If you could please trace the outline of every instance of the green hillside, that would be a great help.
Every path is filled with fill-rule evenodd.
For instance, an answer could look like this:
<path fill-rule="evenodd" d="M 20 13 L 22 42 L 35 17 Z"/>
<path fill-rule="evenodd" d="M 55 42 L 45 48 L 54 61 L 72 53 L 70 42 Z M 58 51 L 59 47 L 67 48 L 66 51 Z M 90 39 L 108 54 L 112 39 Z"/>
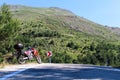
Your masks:
<path fill-rule="evenodd" d="M 116 35 L 120 30 L 116 32 L 115 30 L 101 25 L 88 20 L 82 17 L 80 17 L 67 10 L 54 7 L 46 8 L 36 8 L 23 6 L 19 6 L 15 5 L 17 6 L 10 6 L 12 13 L 14 16 L 15 17 L 23 21 L 35 21 L 43 19 L 50 19 L 48 20 L 52 19 L 51 22 L 51 23 L 55 24 L 53 23 L 54 21 L 61 22 L 62 22 L 61 25 L 66 24 L 67 26 L 68 27 L 69 27 L 78 31 L 92 35 L 99 36 L 104 38 L 111 39 L 111 38 L 116 40 L 120 39 L 118 36 L 120 36 L 118 33 L 117 36 Z"/>
<path fill-rule="evenodd" d="M 119 30 L 120 29 L 107 27 L 88 20 L 82 17 L 78 16 L 71 12 L 67 10 L 55 7 L 45 8 L 36 8 L 18 5 L 9 5 L 10 11 L 14 19 L 18 19 L 19 23 L 17 30 L 16 35 L 13 37 L 8 38 L 6 41 L 2 41 L 1 52 L 1 53 L 6 55 L 10 50 L 10 52 L 14 50 L 13 47 L 14 43 L 20 42 L 24 44 L 26 49 L 26 47 L 27 47 L 35 44 L 40 53 L 42 57 L 43 62 L 47 62 L 46 52 L 48 51 L 52 51 L 53 53 L 52 62 L 59 63 L 82 63 L 89 64 L 106 65 L 119 66 L 120 60 L 119 55 L 120 49 L 119 51 L 120 41 L 119 43 L 120 37 Z M 3 44 L 3 42 L 5 43 L 7 44 Z M 8 48 L 9 46 L 9 50 L 8 52 Z"/>

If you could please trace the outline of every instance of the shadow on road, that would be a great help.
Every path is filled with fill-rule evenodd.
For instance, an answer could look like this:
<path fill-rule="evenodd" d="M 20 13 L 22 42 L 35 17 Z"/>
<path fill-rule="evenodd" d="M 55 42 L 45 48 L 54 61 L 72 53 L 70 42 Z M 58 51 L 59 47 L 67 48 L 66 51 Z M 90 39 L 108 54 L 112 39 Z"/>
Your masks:
<path fill-rule="evenodd" d="M 99 69 L 93 68 L 66 68 L 68 67 L 63 68 L 47 67 L 43 68 L 32 68 L 22 72 L 8 79 L 9 80 L 81 80 L 79 79 L 86 80 L 120 80 L 119 74 L 120 76 L 120 71 L 112 71 Z M 10 72 L 6 72 L 5 74 L 9 73 Z"/>

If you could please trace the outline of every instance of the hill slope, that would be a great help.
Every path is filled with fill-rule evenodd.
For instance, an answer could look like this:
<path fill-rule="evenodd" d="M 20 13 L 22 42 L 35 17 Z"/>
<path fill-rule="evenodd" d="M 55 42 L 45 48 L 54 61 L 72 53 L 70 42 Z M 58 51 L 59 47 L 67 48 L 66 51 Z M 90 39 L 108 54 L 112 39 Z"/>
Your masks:
<path fill-rule="evenodd" d="M 111 39 L 111 38 L 116 40 L 120 39 L 118 36 L 120 36 L 119 31 L 120 33 L 120 30 L 116 28 L 115 29 L 107 27 L 101 25 L 88 20 L 82 17 L 80 17 L 67 10 L 55 7 L 45 8 L 35 8 L 31 7 L 21 6 L 15 5 L 17 6 L 10 6 L 12 12 L 14 16 L 15 17 L 23 21 L 25 20 L 26 21 L 34 21 L 42 19 L 51 19 L 51 24 L 54 23 L 54 21 L 61 22 L 65 24 L 67 24 L 67 26 L 78 31 L 89 34 L 95 36 L 99 36 L 104 38 Z M 52 21 L 53 19 L 53 22 Z"/>
<path fill-rule="evenodd" d="M 36 45 L 39 51 L 43 62 L 47 62 L 46 52 L 49 51 L 53 51 L 52 62 L 57 63 L 78 63 L 106 65 L 115 65 L 119 66 L 120 62 L 120 49 L 119 51 L 120 43 L 120 38 L 119 28 L 115 28 L 104 26 L 101 25 L 88 20 L 82 17 L 80 17 L 69 11 L 64 9 L 54 7 L 46 8 L 36 8 L 24 6 L 17 5 L 11 6 L 10 4 L 10 10 L 12 13 L 13 17 L 19 19 L 19 23 L 20 23 L 19 27 L 17 30 L 15 37 L 11 37 L 8 40 L 4 41 L 5 45 L 1 47 L 3 51 L 0 52 L 4 53 L 8 49 L 9 51 L 13 50 L 13 44 L 20 42 L 24 44 L 25 48 L 25 49 L 29 46 Z M 10 46 L 9 48 L 7 47 Z"/>

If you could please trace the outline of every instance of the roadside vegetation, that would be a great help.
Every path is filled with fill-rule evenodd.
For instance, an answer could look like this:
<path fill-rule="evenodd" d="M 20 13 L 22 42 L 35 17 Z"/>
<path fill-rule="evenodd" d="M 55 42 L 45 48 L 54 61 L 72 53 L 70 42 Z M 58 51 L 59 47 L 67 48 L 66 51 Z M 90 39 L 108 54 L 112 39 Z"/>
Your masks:
<path fill-rule="evenodd" d="M 82 21 L 78 24 L 86 27 L 81 28 L 74 27 L 72 26 L 78 26 L 76 25 L 70 21 L 65 21 L 65 18 L 62 16 L 58 17 L 50 16 L 51 12 L 46 12 L 50 15 L 44 15 L 40 16 L 35 19 L 34 18 L 37 14 L 38 17 L 38 14 L 37 13 L 33 15 L 34 17 L 29 19 L 24 19 L 24 17 L 19 17 L 21 12 L 18 11 L 20 10 L 12 10 L 15 12 L 11 12 L 11 9 L 9 9 L 10 6 L 3 4 L 0 9 L 0 64 L 8 63 L 12 64 L 16 64 L 17 62 L 15 58 L 11 57 L 14 52 L 13 45 L 18 42 L 23 43 L 26 49 L 29 46 L 36 45 L 37 49 L 38 49 L 42 59 L 42 62 L 48 62 L 48 58 L 46 55 L 47 51 L 52 51 L 53 55 L 51 58 L 53 63 L 68 63 L 83 64 L 87 64 L 102 65 L 119 67 L 120 65 L 120 43 L 119 38 L 116 38 L 115 34 L 109 33 L 110 31 L 105 29 L 107 28 L 101 26 L 104 28 L 99 27 L 102 25 L 96 26 L 95 27 L 95 23 L 88 24 L 89 21 L 85 21 L 86 23 L 87 24 L 82 23 Z M 82 31 L 84 30 L 88 30 L 87 31 L 94 30 L 98 30 L 101 32 L 94 31 L 88 32 Z M 69 19 L 74 16 L 70 13 L 69 15 L 71 16 L 67 16 Z M 26 15 L 28 14 L 22 13 L 22 15 Z M 79 21 L 78 19 L 74 19 L 74 20 Z M 53 7 L 49 9 L 53 10 Z M 26 12 L 25 10 L 22 12 Z M 16 15 L 20 14 L 19 15 L 19 16 Z M 74 18 L 76 18 L 75 15 Z M 88 28 L 91 27 L 90 29 Z M 81 30 L 78 29 L 83 29 Z"/>

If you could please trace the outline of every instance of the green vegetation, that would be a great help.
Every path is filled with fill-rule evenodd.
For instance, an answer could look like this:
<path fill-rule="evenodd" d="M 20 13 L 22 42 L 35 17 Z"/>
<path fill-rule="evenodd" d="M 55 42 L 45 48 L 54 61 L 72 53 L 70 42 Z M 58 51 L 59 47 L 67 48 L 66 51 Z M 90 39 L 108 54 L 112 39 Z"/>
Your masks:
<path fill-rule="evenodd" d="M 9 51 L 12 43 L 14 41 L 12 39 L 16 36 L 19 23 L 16 19 L 13 19 L 10 10 L 9 12 L 9 7 L 5 4 L 1 7 L 0 14 L 0 47 L 1 51 L 0 49 L 1 53 L 5 54 L 3 53 L 6 53 L 6 51 Z M 8 44 L 9 43 L 11 44 Z"/>
<path fill-rule="evenodd" d="M 100 65 L 114 66 L 119 67 L 120 65 L 120 56 L 119 58 L 120 52 L 120 46 L 119 42 L 120 38 L 118 37 L 119 35 L 114 34 L 117 32 L 112 32 L 109 28 L 92 22 L 83 18 L 79 17 L 68 11 L 63 9 L 57 8 L 34 8 L 22 6 L 8 6 L 4 4 L 1 8 L 0 13 L 0 41 L 0 63 L 3 63 L 5 59 L 4 58 L 6 57 L 2 57 L 8 54 L 12 54 L 14 50 L 13 45 L 18 42 L 20 42 L 24 44 L 25 48 L 29 46 L 36 45 L 43 62 L 48 62 L 48 58 L 46 55 L 47 51 L 53 51 L 52 62 L 57 63 L 76 63 Z M 15 58 L 12 62 L 12 63 L 16 63 Z M 18 20 L 14 19 L 17 18 Z"/>

